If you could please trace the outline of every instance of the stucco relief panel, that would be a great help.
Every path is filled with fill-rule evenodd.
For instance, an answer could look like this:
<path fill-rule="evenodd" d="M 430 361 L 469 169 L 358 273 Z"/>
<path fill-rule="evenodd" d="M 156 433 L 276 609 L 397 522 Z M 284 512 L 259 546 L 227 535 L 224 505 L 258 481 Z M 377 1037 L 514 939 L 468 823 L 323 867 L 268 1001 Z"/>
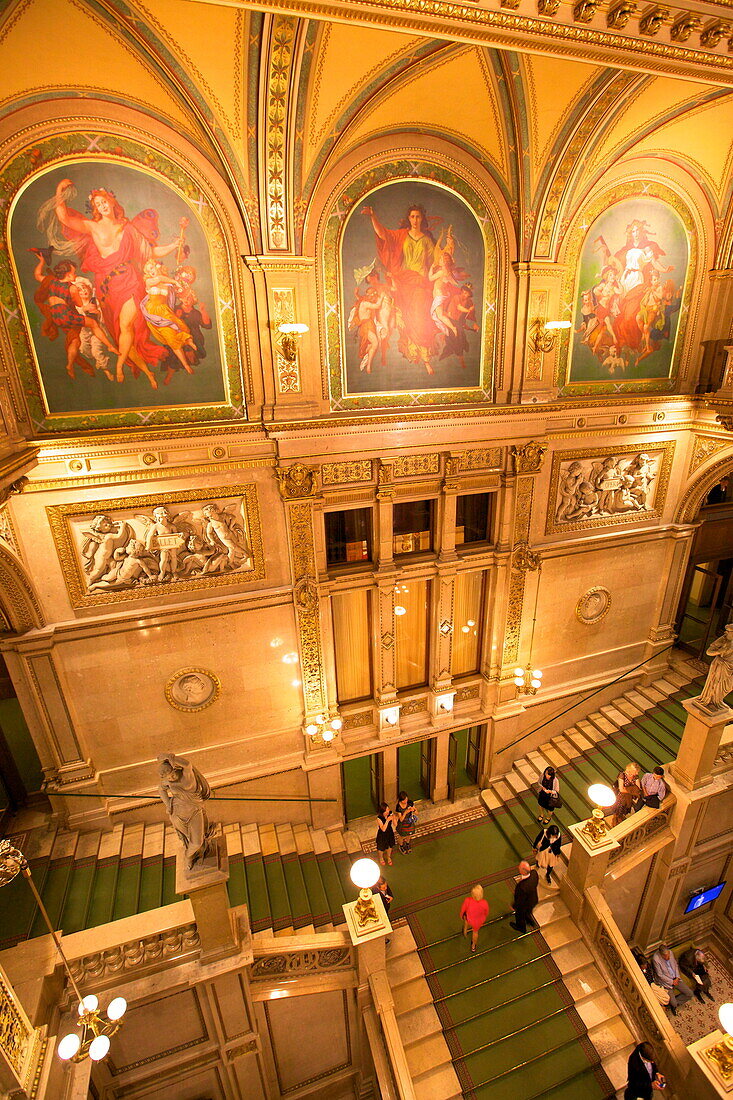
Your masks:
<path fill-rule="evenodd" d="M 552 534 L 658 519 L 663 509 L 675 445 L 672 441 L 645 450 L 635 445 L 556 453 L 553 460 L 545 533 Z"/>
<path fill-rule="evenodd" d="M 176 593 L 183 590 L 213 587 L 262 579 L 265 574 L 257 494 L 255 485 L 234 486 L 224 497 L 221 492 L 181 491 L 149 496 L 47 507 L 47 514 L 73 608 Z"/>

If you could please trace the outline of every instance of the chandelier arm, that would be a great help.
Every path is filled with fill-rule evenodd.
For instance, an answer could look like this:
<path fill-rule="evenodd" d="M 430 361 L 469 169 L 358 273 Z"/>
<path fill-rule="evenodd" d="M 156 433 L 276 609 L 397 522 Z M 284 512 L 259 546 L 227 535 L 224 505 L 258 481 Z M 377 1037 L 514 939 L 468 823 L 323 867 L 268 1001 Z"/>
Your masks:
<path fill-rule="evenodd" d="M 24 860 L 21 870 L 28 883 L 48 929 L 53 939 L 56 949 L 63 963 L 70 983 L 81 1005 L 83 999 L 82 995 L 72 974 L 67 960 L 56 932 L 53 928 L 46 910 L 40 895 L 33 881 L 28 863 Z"/>

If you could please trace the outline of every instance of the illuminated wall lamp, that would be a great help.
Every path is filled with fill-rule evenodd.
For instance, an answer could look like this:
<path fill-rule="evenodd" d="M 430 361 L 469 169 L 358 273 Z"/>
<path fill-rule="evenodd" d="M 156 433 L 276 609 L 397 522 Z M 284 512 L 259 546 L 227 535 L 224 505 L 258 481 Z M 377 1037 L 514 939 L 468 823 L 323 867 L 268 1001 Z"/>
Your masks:
<path fill-rule="evenodd" d="M 343 721 L 340 716 L 336 715 L 328 720 L 324 714 L 317 714 L 305 727 L 306 734 L 311 738 L 314 743 L 322 742 L 329 743 L 333 740 L 336 734 L 343 726 Z"/>
<path fill-rule="evenodd" d="M 383 721 L 390 726 L 396 726 L 399 719 L 399 707 L 391 707 L 381 711 Z"/>
<path fill-rule="evenodd" d="M 535 695 L 537 691 L 542 685 L 543 671 L 538 669 L 532 669 L 530 665 L 525 668 L 518 667 L 514 669 L 514 683 L 517 689 L 517 694 Z"/>
<path fill-rule="evenodd" d="M 309 326 L 301 323 L 282 322 L 277 327 L 277 331 L 280 335 L 279 345 L 283 356 L 287 362 L 291 363 L 295 362 L 297 353 L 297 345 L 300 338 L 309 331 Z"/>
<path fill-rule="evenodd" d="M 454 698 L 453 694 L 447 694 L 437 698 L 437 705 L 438 711 L 448 714 L 452 713 L 454 704 Z"/>
<path fill-rule="evenodd" d="M 605 820 L 606 811 L 615 804 L 616 798 L 615 792 L 608 786 L 604 784 L 592 784 L 588 789 L 588 797 L 595 806 L 591 817 L 584 824 L 580 830 L 585 839 L 596 845 L 604 841 L 609 828 Z"/>
<path fill-rule="evenodd" d="M 561 331 L 571 329 L 571 321 L 556 320 L 544 321 L 540 318 L 535 318 L 530 327 L 530 342 L 534 350 L 539 353 L 548 353 L 554 349 L 560 337 Z"/>

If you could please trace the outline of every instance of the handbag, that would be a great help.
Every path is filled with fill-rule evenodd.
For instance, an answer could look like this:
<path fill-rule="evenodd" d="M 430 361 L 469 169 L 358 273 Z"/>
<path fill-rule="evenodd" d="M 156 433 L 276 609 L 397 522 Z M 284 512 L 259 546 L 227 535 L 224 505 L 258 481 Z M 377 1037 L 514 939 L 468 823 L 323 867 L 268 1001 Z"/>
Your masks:
<path fill-rule="evenodd" d="M 416 827 L 418 819 L 417 814 L 415 810 L 412 810 L 405 815 L 404 820 L 405 824 L 410 827 Z"/>
<path fill-rule="evenodd" d="M 560 795 L 556 792 L 551 792 L 551 798 L 554 804 L 552 809 L 558 809 L 563 807 L 563 801 Z"/>

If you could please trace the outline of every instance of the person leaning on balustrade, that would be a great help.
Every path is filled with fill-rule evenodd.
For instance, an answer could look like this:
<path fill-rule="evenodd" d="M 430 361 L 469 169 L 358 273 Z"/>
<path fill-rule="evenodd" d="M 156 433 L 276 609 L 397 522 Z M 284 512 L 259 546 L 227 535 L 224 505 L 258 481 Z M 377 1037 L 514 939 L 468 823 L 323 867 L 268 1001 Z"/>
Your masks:
<path fill-rule="evenodd" d="M 643 797 L 644 805 L 650 808 L 659 808 L 667 793 L 667 787 L 664 778 L 664 770 L 661 766 L 657 766 L 652 771 L 644 774 L 641 781 L 641 789 Z"/>

